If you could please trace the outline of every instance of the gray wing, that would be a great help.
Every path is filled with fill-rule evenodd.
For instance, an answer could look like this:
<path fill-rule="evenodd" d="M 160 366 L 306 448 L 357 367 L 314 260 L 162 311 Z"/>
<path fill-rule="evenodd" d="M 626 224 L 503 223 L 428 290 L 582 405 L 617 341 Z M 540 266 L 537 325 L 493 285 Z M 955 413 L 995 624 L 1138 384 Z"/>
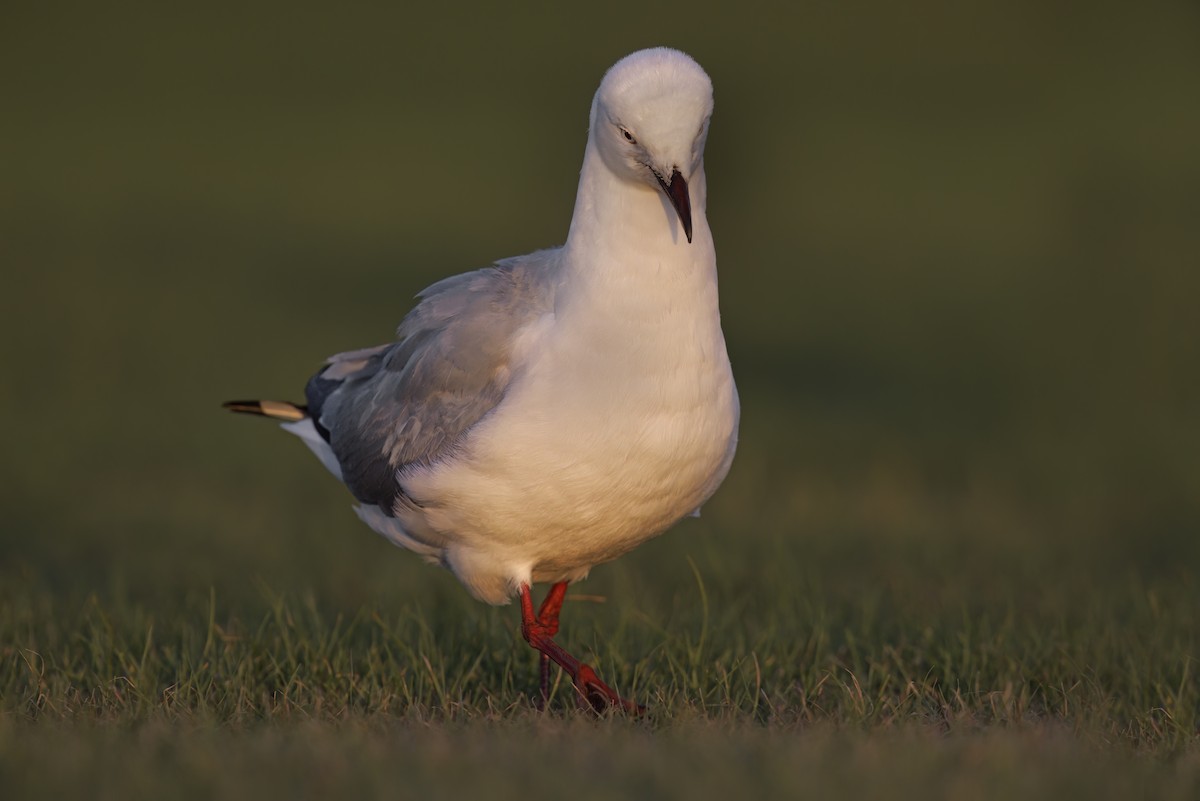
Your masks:
<path fill-rule="evenodd" d="M 358 500 L 378 505 L 390 514 L 401 493 L 396 472 L 407 465 L 433 463 L 451 453 L 469 430 L 501 402 L 512 376 L 512 342 L 519 329 L 552 307 L 552 282 L 548 280 L 556 251 L 544 251 L 439 281 L 420 294 L 421 302 L 407 315 L 398 328 L 397 343 L 336 355 L 309 381 L 306 390 L 309 411 L 321 435 L 330 443 L 348 487 Z"/>

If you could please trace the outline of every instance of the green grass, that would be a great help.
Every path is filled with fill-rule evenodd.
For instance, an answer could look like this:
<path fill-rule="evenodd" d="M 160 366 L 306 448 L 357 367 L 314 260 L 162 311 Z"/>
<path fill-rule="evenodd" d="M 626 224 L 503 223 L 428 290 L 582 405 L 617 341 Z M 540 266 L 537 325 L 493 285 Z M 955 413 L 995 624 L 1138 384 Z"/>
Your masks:
<path fill-rule="evenodd" d="M 785 597 L 751 598 L 694 592 L 677 598 L 668 616 L 631 609 L 602 616 L 608 635 L 572 605 L 577 627 L 588 633 L 563 639 L 596 661 L 617 685 L 649 703 L 651 726 L 699 716 L 741 725 L 790 726 L 832 721 L 858 728 L 922 725 L 954 732 L 984 726 L 1062 726 L 1109 743 L 1168 754 L 1187 750 L 1196 735 L 1195 641 L 1197 593 L 1174 582 L 1116 584 L 1110 597 L 1073 600 L 1029 586 L 1021 598 L 978 599 L 979 590 L 935 593 L 924 606 L 904 599 L 921 596 L 925 577 L 907 576 L 850 597 L 808 579 Z M 112 722 L 177 720 L 241 726 L 277 719 L 333 720 L 370 715 L 424 722 L 503 718 L 529 708 L 535 661 L 505 616 L 411 610 L 395 615 L 370 606 L 346 616 L 319 609 L 316 602 L 273 597 L 259 619 L 234 618 L 213 599 L 160 616 L 140 605 L 103 605 L 93 598 L 68 612 L 25 589 L 6 603 L 4 683 L 7 712 L 30 721 Z M 559 707 L 573 708 L 569 685 L 558 688 Z M 26 607 L 31 595 L 41 608 Z"/>
<path fill-rule="evenodd" d="M 769 7 L 692 2 L 687 15 L 633 4 L 585 21 L 566 5 L 529 11 L 460 5 L 325 12 L 314 6 L 134 10 L 84 4 L 57 15 L 44 5 L 6 11 L 0 25 L 0 265 L 0 421 L 0 786 L 5 798 L 444 796 L 712 797 L 1195 798 L 1200 790 L 1200 458 L 1200 270 L 1200 69 L 1192 4 L 1095 5 L 1075 16 L 1037 5 L 845 4 Z M 391 547 L 352 517 L 349 497 L 293 438 L 218 408 L 229 397 L 293 397 L 324 355 L 386 340 L 418 290 L 439 277 L 563 239 L 591 94 L 605 66 L 633 48 L 662 42 L 692 51 L 714 77 L 717 107 L 708 149 L 709 211 L 718 244 L 723 320 L 744 406 L 740 451 L 727 483 L 696 519 L 594 573 L 564 610 L 562 643 L 651 710 L 642 721 L 582 714 L 560 680 L 547 714 L 532 709 L 536 658 L 520 637 L 515 610 L 475 604 L 449 575 Z"/>
<path fill-rule="evenodd" d="M 557 685 L 548 713 L 532 709 L 535 657 L 519 638 L 513 608 L 494 610 L 453 602 L 428 606 L 419 594 L 393 609 L 380 602 L 341 612 L 317 600 L 257 587 L 257 600 L 236 605 L 193 591 L 174 608 L 92 598 L 64 604 L 42 587 L 19 585 L 4 599 L 2 696 L 0 743 L 5 769 L 34 798 L 99 784 L 117 794 L 176 788 L 193 795 L 318 797 L 338 786 L 378 792 L 397 781 L 412 795 L 482 791 L 510 798 L 601 775 L 583 797 L 622 793 L 637 797 L 713 795 L 749 782 L 778 793 L 911 793 L 932 785 L 982 798 L 1057 797 L 1066 789 L 1098 798 L 1128 798 L 1131 789 L 1156 797 L 1190 798 L 1200 780 L 1196 662 L 1200 593 L 1191 577 L 1174 572 L 1149 581 L 1112 565 L 1088 576 L 1029 564 L 1024 570 L 995 552 L 981 553 L 974 569 L 891 551 L 847 553 L 842 546 L 775 540 L 763 565 L 803 566 L 786 582 L 777 570 L 752 570 L 753 557 L 722 567 L 718 551 L 730 530 L 698 543 L 710 556 L 694 564 L 634 559 L 632 567 L 604 569 L 583 590 L 607 594 L 609 603 L 568 603 L 563 643 L 594 662 L 606 678 L 651 707 L 644 720 L 597 719 L 575 708 L 569 686 Z M 652 557 L 680 549 L 668 540 L 650 547 Z"/>

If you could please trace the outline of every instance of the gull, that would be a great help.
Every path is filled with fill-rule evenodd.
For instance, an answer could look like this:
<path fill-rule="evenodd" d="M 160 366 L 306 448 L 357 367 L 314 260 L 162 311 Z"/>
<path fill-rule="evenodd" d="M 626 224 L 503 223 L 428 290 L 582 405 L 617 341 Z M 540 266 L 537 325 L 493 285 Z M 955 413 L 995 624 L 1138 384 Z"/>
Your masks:
<path fill-rule="evenodd" d="M 573 216 L 564 244 L 445 279 L 425 289 L 389 344 L 334 355 L 306 384 L 304 404 L 275 401 L 231 401 L 225 407 L 282 421 L 353 494 L 360 519 L 395 544 L 449 569 L 475 598 L 496 605 L 520 599 L 522 637 L 540 653 L 541 705 L 548 700 L 550 661 L 568 673 L 581 705 L 639 713 L 643 708 L 621 696 L 554 640 L 567 586 L 692 514 L 713 494 L 730 469 L 736 446 L 739 403 L 719 317 L 715 251 L 707 217 L 703 154 L 713 107 L 711 80 L 691 57 L 674 49 L 654 48 L 631 53 L 607 70 L 594 97 Z M 531 592 L 534 582 L 553 585 L 535 614 Z"/>

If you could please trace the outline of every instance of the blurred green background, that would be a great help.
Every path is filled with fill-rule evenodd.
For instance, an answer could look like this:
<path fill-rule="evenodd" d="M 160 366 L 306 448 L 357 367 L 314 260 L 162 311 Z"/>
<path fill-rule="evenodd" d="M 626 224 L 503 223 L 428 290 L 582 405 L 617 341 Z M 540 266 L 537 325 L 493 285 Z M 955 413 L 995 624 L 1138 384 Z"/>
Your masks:
<path fill-rule="evenodd" d="M 570 216 L 591 96 L 606 67 L 630 50 L 663 43 L 691 52 L 712 75 L 717 100 L 707 159 L 726 333 L 744 403 L 741 451 L 726 485 L 701 518 L 597 573 L 589 587 L 692 586 L 689 556 L 712 581 L 724 570 L 736 586 L 827 573 L 883 581 L 888 560 L 998 576 L 1052 585 L 1068 574 L 1191 575 L 1200 564 L 1200 14 L 1196 3 L 917 3 L 610 3 L 588 6 L 237 4 L 8 4 L 0 14 L 0 259 L 3 265 L 0 581 L 73 599 L 95 594 L 170 608 L 183 595 L 254 606 L 264 590 L 313 592 L 325 607 L 412 603 L 429 595 L 475 609 L 450 578 L 395 550 L 353 518 L 349 497 L 294 439 L 218 408 L 230 397 L 299 398 L 304 380 L 328 353 L 387 341 L 418 290 L 440 277 L 562 241 Z"/>

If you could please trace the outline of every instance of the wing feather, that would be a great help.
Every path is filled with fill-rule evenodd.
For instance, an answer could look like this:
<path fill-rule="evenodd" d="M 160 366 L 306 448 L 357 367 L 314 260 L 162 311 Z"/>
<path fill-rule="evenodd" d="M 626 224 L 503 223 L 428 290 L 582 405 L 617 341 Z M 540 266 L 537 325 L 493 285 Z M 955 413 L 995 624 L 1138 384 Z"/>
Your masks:
<path fill-rule="evenodd" d="M 513 341 L 522 328 L 552 307 L 551 265 L 556 251 L 544 251 L 439 281 L 420 294 L 421 301 L 400 324 L 396 343 L 335 355 L 308 383 L 305 396 L 318 431 L 328 440 L 341 467 L 343 479 L 358 500 L 391 510 L 402 494 L 396 474 L 408 465 L 434 463 L 453 452 L 467 432 L 502 401 L 513 374 Z"/>

